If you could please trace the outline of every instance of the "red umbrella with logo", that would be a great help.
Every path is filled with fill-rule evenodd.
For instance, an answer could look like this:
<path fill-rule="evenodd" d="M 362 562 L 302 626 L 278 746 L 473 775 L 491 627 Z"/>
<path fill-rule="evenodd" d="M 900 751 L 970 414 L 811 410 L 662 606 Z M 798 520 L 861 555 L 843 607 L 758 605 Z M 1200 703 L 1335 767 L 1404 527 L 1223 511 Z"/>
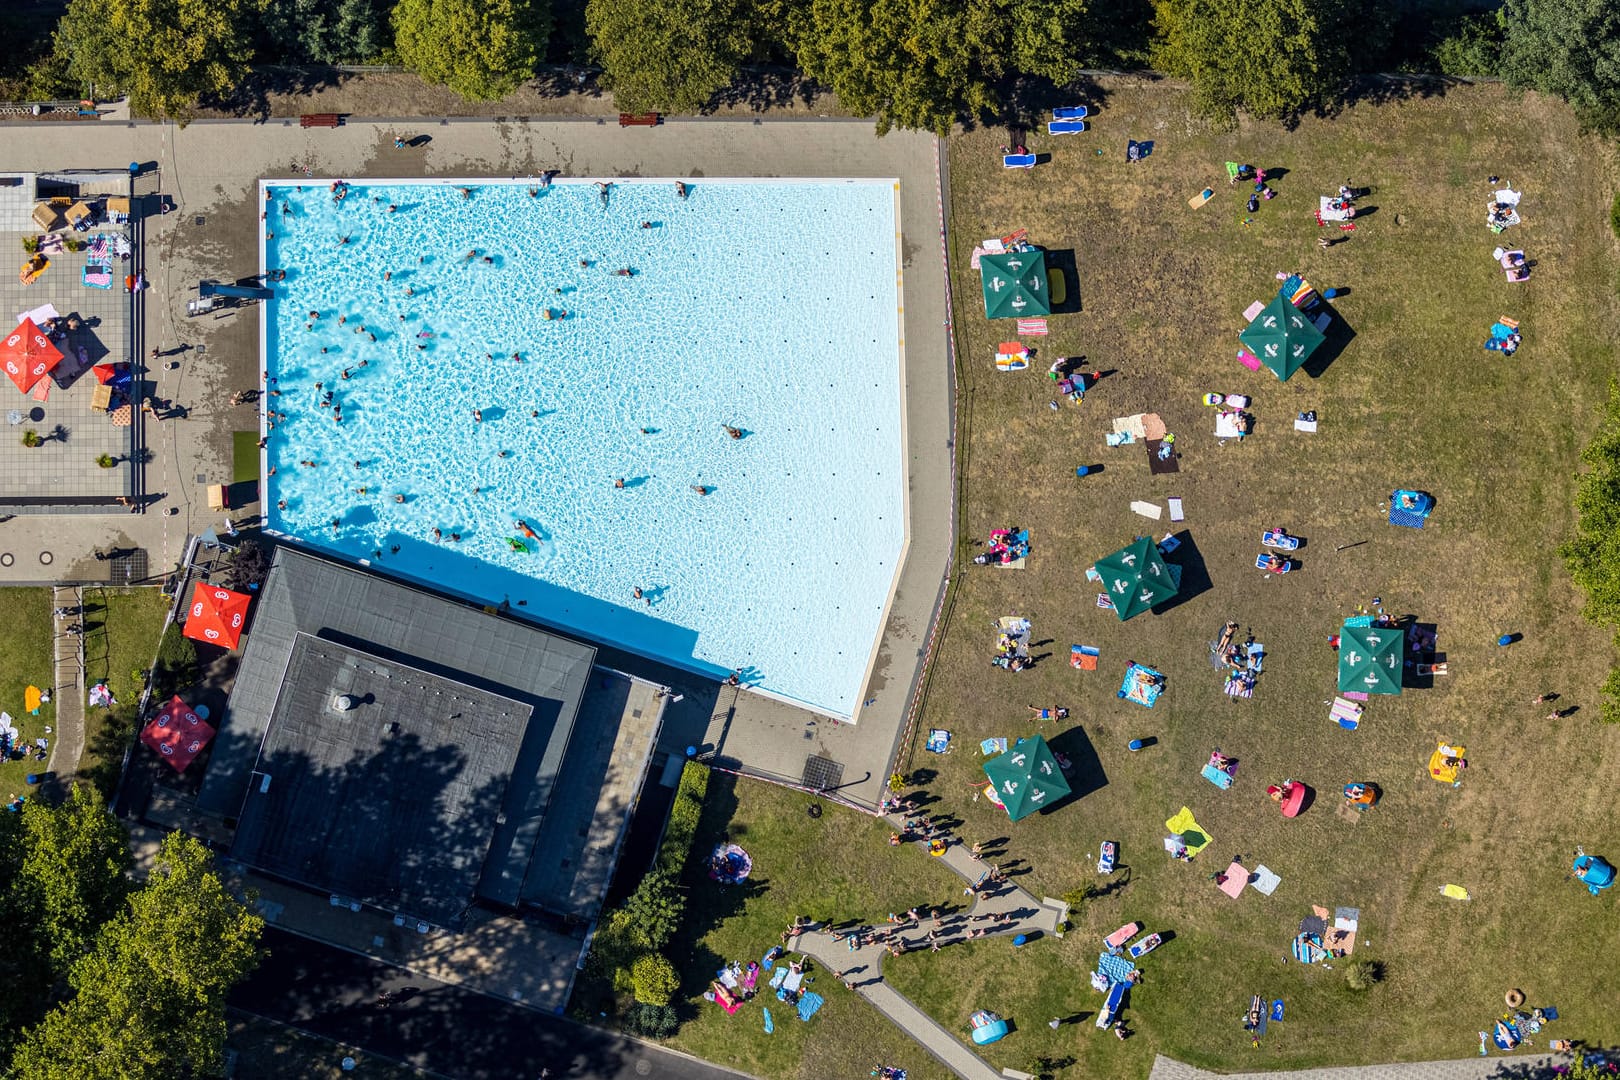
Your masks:
<path fill-rule="evenodd" d="M 0 343 L 0 366 L 25 395 L 65 357 L 44 332 L 30 319 L 25 318 L 17 328 Z"/>
<path fill-rule="evenodd" d="M 215 730 L 176 694 L 141 731 L 141 740 L 179 772 L 183 771 L 214 736 Z"/>
<path fill-rule="evenodd" d="M 185 637 L 233 650 L 239 642 L 245 621 L 245 617 L 251 598 L 247 595 L 199 582 L 195 584 L 183 632 Z"/>

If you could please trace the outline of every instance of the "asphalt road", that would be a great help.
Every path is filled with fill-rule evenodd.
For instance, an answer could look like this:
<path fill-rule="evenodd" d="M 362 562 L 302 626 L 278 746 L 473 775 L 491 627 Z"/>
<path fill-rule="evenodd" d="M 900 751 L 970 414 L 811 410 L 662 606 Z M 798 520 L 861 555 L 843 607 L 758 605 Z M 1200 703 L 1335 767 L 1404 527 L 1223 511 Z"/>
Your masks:
<path fill-rule="evenodd" d="M 536 1080 L 548 1069 L 550 1078 L 577 1080 L 738 1080 L 739 1074 L 608 1033 L 415 975 L 360 956 L 268 927 L 263 938 L 269 953 L 261 967 L 231 995 L 231 1006 L 460 1080 Z M 400 998 L 385 1008 L 376 1000 L 384 990 Z"/>

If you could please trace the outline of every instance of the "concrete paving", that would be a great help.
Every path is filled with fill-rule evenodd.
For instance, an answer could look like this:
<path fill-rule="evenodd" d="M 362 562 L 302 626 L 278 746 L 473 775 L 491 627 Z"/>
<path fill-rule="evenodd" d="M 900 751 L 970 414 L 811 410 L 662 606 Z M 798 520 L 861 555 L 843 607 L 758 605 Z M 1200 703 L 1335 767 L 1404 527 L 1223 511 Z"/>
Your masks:
<path fill-rule="evenodd" d="M 1004 883 L 976 894 L 971 909 L 941 916 L 937 929 L 925 914 L 920 923 L 897 927 L 872 920 L 872 932 L 861 935 L 859 948 L 849 948 L 850 937 L 836 942 L 828 929 L 801 934 L 795 946 L 833 972 L 842 972 L 859 994 L 948 1069 L 964 1080 L 997 1080 L 1003 1075 L 978 1056 L 971 1048 L 882 980 L 882 966 L 889 944 L 901 943 L 907 951 L 947 947 L 968 940 L 968 934 L 983 927 L 985 937 L 1003 938 L 1010 949 L 1014 938 L 1021 934 L 1031 939 L 1026 947 L 1040 948 L 1039 938 L 1054 935 L 1064 912 L 1060 906 L 1046 905 L 1018 886 Z M 974 859 L 968 848 L 954 842 L 938 860 L 970 886 L 989 872 L 989 865 Z M 931 858 L 926 840 L 912 843 L 922 857 Z M 891 816 L 888 820 L 896 831 L 903 829 L 903 817 Z M 997 923 L 989 917 L 1011 914 L 1009 922 Z M 937 942 L 930 942 L 930 932 L 937 934 Z"/>
<path fill-rule="evenodd" d="M 1479 1057 L 1458 1060 L 1266 1072 L 1216 1073 L 1196 1068 L 1163 1056 L 1157 1056 L 1148 1080 L 1303 1080 L 1538 1080 L 1555 1076 L 1554 1068 L 1569 1061 L 1569 1055 L 1530 1054 L 1508 1058 Z"/>
<path fill-rule="evenodd" d="M 641 660 L 609 663 L 674 688 L 660 746 L 680 752 L 688 744 L 714 754 L 716 762 L 796 782 L 804 779 L 809 758 L 848 800 L 875 807 L 907 717 L 947 572 L 952 543 L 952 375 L 945 290 L 940 143 L 927 134 L 896 132 L 878 139 L 869 120 L 759 120 L 751 117 L 675 120 L 655 129 L 621 129 L 597 116 L 554 120 L 478 119 L 411 122 L 351 118 L 339 129 L 300 129 L 294 121 L 198 121 L 186 126 L 127 122 L 7 124 L 4 166 L 17 171 L 144 164 L 136 193 L 172 199 L 175 211 L 144 222 L 145 269 L 153 287 L 137 297 L 135 356 L 162 348 L 166 359 L 148 374 L 155 395 L 185 408 L 184 417 L 158 422 L 136 416 L 152 454 L 142 488 L 154 498 L 145 514 L 15 518 L 0 527 L 0 551 L 16 553 L 9 566 L 0 559 L 0 584 L 109 581 L 111 565 L 92 559 L 98 546 L 146 550 L 152 575 L 162 574 L 179 560 L 186 537 L 222 520 L 207 508 L 205 487 L 232 480 L 232 432 L 257 428 L 255 405 L 229 405 L 233 393 L 258 387 L 258 314 L 250 307 L 188 319 L 184 307 L 202 277 L 231 280 L 257 272 L 257 179 L 306 175 L 315 184 L 335 177 L 533 176 L 550 169 L 572 176 L 661 176 L 896 177 L 900 183 L 909 484 L 909 545 L 857 724 L 840 723 L 755 694 L 728 695 L 691 673 L 661 671 Z M 395 150 L 395 135 L 431 137 L 420 149 Z M 256 510 L 250 506 L 233 511 L 239 521 Z"/>
<path fill-rule="evenodd" d="M 84 750 L 86 737 L 86 688 L 84 682 L 84 636 L 64 633 L 67 627 L 74 624 L 83 625 L 85 617 L 82 613 L 53 619 L 53 675 L 52 700 L 55 706 L 55 716 L 46 771 L 61 776 L 75 772 Z M 82 589 L 70 587 L 59 587 L 53 590 L 53 611 L 64 609 L 80 610 L 83 604 Z"/>

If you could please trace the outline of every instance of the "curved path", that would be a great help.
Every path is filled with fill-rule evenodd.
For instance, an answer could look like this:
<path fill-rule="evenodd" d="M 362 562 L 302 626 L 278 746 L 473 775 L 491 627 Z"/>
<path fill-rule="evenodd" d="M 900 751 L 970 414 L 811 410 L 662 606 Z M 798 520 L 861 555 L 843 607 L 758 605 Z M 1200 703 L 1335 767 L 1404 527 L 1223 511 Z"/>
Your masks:
<path fill-rule="evenodd" d="M 830 932 L 819 930 L 801 934 L 796 947 L 832 972 L 844 972 L 855 991 L 962 1080 L 1002 1080 L 1002 1075 L 953 1034 L 884 982 L 881 971 L 887 948 L 869 941 L 852 951 L 846 941 L 833 942 Z M 964 894 L 957 896 L 964 903 L 935 905 L 959 909 L 941 917 L 936 942 L 928 940 L 934 925 L 926 916 L 921 923 L 890 931 L 911 950 L 929 949 L 936 943 L 942 948 L 967 940 L 973 929 L 985 928 L 985 937 L 1011 937 L 1022 933 L 1034 938 L 1053 934 L 1064 913 L 1061 904 L 1044 904 L 1015 884 L 1003 883 L 977 895 L 969 909 Z M 954 841 L 939 860 L 967 884 L 975 883 L 989 870 L 988 864 L 974 860 L 967 849 Z M 972 923 L 972 916 L 1012 914 L 1011 921 L 997 924 L 988 920 Z M 887 820 L 897 832 L 903 827 L 902 817 L 890 816 Z M 884 921 L 872 923 L 879 934 L 890 929 Z M 912 843 L 927 858 L 927 842 Z"/>

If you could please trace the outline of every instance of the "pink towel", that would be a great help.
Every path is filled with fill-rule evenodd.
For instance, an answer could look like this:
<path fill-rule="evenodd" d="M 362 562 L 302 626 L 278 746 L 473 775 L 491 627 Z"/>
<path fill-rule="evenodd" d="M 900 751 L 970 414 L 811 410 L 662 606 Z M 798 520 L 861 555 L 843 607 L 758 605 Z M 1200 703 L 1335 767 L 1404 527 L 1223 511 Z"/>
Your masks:
<path fill-rule="evenodd" d="M 1017 324 L 1017 334 L 1022 335 L 1044 335 L 1049 334 L 1046 319 L 1018 319 Z"/>
<path fill-rule="evenodd" d="M 1239 362 L 1252 371 L 1259 371 L 1261 364 L 1260 360 L 1245 349 L 1238 351 L 1238 358 Z"/>

